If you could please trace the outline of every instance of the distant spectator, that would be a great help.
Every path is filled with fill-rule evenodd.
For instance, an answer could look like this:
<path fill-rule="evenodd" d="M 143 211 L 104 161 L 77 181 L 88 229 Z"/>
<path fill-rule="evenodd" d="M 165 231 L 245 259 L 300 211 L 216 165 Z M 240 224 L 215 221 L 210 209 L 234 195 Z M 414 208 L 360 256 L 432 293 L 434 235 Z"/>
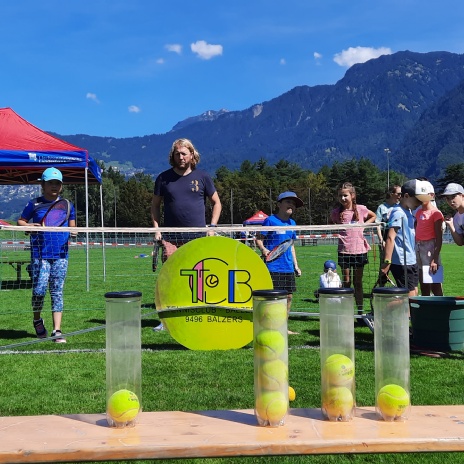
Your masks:
<path fill-rule="evenodd" d="M 454 183 L 450 183 L 445 188 L 443 192 L 440 196 L 444 198 L 449 206 L 456 211 L 455 215 L 452 217 L 445 218 L 445 223 L 449 228 L 454 241 L 458 246 L 462 246 L 464 243 L 464 189 L 460 184 Z"/>
<path fill-rule="evenodd" d="M 385 195 L 386 197 L 385 202 L 378 206 L 376 213 L 376 221 L 382 224 L 377 230 L 379 242 L 379 249 L 380 263 L 383 264 L 384 256 L 385 241 L 388 233 L 388 222 L 393 207 L 398 203 L 401 196 L 401 186 L 395 185 L 389 187 Z M 381 274 L 379 284 L 379 286 L 384 286 L 387 281 L 387 277 Z"/>
<path fill-rule="evenodd" d="M 379 241 L 382 259 L 383 261 L 383 248 L 384 250 L 386 236 L 388 232 L 388 223 L 391 212 L 393 207 L 398 203 L 401 196 L 401 186 L 397 185 L 392 185 L 394 186 L 390 186 L 385 195 L 386 199 L 381 205 L 379 205 L 376 211 L 376 222 L 383 223 L 379 231 Z"/>

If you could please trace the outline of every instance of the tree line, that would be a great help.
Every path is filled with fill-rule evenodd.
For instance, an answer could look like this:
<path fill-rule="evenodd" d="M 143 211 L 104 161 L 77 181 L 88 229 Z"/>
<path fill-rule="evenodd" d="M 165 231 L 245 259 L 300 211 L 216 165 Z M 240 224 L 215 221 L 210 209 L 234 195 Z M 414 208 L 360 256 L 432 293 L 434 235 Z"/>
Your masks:
<path fill-rule="evenodd" d="M 213 178 L 223 206 L 220 223 L 225 225 L 240 224 L 259 210 L 269 214 L 273 213 L 277 196 L 283 191 L 292 190 L 304 201 L 304 206 L 296 211 L 295 218 L 298 224 L 316 225 L 327 224 L 330 212 L 337 204 L 337 187 L 344 182 L 350 182 L 356 187 L 358 204 L 363 204 L 373 211 L 384 201 L 388 178 L 391 185 L 402 185 L 407 179 L 403 174 L 393 171 L 386 172 L 379 169 L 369 160 L 365 158 L 336 162 L 330 167 L 324 166 L 316 173 L 286 160 L 282 160 L 271 166 L 263 157 L 257 162 L 244 161 L 238 170 L 232 171 L 225 167 L 218 168 Z M 102 170 L 103 222 L 104 227 L 152 227 L 150 209 L 154 180 L 151 175 L 139 173 L 127 178 L 117 170 L 99 163 Z M 80 186 L 65 186 L 64 195 L 75 203 L 77 212 L 78 226 L 85 226 L 85 187 Z M 89 188 L 89 227 L 102 226 L 100 207 L 100 187 L 92 184 Z M 447 166 L 443 176 L 434 183 L 437 193 L 449 182 L 464 183 L 464 163 Z M 446 204 L 439 203 L 440 208 L 446 214 L 451 213 Z"/>

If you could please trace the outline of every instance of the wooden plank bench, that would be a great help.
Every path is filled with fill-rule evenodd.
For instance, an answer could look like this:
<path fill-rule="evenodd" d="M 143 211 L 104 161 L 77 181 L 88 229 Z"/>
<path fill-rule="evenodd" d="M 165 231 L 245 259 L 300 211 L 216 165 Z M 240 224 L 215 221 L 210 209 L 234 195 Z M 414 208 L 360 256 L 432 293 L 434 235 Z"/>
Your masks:
<path fill-rule="evenodd" d="M 355 418 L 350 422 L 329 422 L 324 420 L 319 409 L 292 409 L 284 426 L 276 428 L 258 427 L 252 410 L 233 410 L 182 412 L 144 412 L 139 415 L 137 424 L 134 428 L 115 429 L 107 426 L 105 415 L 99 414 L 29 416 L 0 418 L 0 463 L 128 460 L 245 456 L 379 453 L 464 451 L 464 405 L 454 406 L 412 406 L 409 420 L 402 422 L 385 422 L 378 419 L 373 407 L 358 408 Z"/>

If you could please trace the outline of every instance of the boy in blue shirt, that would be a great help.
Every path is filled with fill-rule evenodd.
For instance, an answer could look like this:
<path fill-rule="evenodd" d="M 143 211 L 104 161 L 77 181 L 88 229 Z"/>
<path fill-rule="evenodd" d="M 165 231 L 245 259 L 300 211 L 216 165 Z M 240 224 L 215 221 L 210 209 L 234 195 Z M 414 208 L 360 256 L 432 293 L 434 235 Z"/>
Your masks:
<path fill-rule="evenodd" d="M 388 224 L 388 233 L 385 242 L 385 247 L 384 260 L 381 266 L 380 272 L 386 276 L 390 270 L 395 280 L 398 287 L 407 288 L 409 292 L 410 297 L 417 296 L 419 279 L 418 267 L 416 258 L 415 241 L 414 217 L 412 211 L 421 205 L 424 200 L 431 197 L 428 193 L 428 182 L 416 179 L 405 182 L 401 188 L 401 195 L 399 203 L 393 207 Z"/>
<path fill-rule="evenodd" d="M 262 225 L 263 230 L 257 234 L 256 245 L 260 250 L 264 258 L 269 254 L 271 250 L 286 240 L 291 239 L 296 240 L 296 234 L 294 230 L 287 229 L 280 231 L 265 231 L 266 226 L 293 226 L 297 223 L 290 217 L 297 208 L 303 206 L 303 201 L 293 192 L 288 191 L 280 194 L 277 199 L 277 212 L 265 219 Z M 301 270 L 299 269 L 294 246 L 293 245 L 280 256 L 276 260 L 266 263 L 273 282 L 274 289 L 285 290 L 288 292 L 287 307 L 288 314 L 290 311 L 293 294 L 296 290 L 295 276 L 301 276 Z"/>

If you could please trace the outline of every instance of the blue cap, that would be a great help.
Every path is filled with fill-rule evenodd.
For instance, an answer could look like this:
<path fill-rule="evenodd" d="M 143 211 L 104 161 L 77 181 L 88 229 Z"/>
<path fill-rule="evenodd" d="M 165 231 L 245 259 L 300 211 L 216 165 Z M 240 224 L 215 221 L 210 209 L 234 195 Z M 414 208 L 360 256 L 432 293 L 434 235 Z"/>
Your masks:
<path fill-rule="evenodd" d="M 63 177 L 61 172 L 57 169 L 52 167 L 53 168 L 48 168 L 43 172 L 42 177 L 38 180 L 45 182 L 53 180 L 57 180 L 61 182 L 63 182 Z"/>
<path fill-rule="evenodd" d="M 336 270 L 337 267 L 335 261 L 331 260 L 326 260 L 324 264 L 324 269 L 327 270 L 329 269 Z"/>
<path fill-rule="evenodd" d="M 277 202 L 279 202 L 286 198 L 291 198 L 295 200 L 297 208 L 303 206 L 304 203 L 303 202 L 300 198 L 298 198 L 295 192 L 287 191 L 280 194 L 277 199 Z"/>

